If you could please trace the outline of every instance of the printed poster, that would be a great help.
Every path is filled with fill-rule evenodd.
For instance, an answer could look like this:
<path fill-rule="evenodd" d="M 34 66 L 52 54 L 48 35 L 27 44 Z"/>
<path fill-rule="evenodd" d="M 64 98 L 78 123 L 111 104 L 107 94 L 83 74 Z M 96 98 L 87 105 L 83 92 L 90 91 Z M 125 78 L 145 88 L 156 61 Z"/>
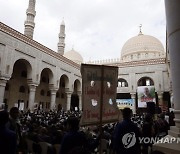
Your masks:
<path fill-rule="evenodd" d="M 155 87 L 153 86 L 141 86 L 137 88 L 138 96 L 138 107 L 141 108 L 146 108 L 147 106 L 147 102 L 154 102 L 156 103 L 155 91 Z"/>
<path fill-rule="evenodd" d="M 127 107 L 131 109 L 132 110 L 134 110 L 134 106 L 135 104 L 133 99 L 116 99 L 117 105 L 119 109 L 123 109 Z"/>

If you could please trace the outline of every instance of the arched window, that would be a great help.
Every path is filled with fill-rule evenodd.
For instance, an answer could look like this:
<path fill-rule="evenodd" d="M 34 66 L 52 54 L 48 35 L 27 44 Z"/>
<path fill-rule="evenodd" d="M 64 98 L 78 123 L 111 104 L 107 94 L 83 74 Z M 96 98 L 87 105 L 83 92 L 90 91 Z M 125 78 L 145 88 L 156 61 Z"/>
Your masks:
<path fill-rule="evenodd" d="M 59 98 L 60 95 L 58 91 L 56 94 L 56 98 Z"/>
<path fill-rule="evenodd" d="M 48 92 L 47 90 L 47 96 L 50 96 L 51 95 L 49 90 Z"/>
<path fill-rule="evenodd" d="M 65 82 L 63 80 L 60 84 L 60 87 L 65 87 Z"/>
<path fill-rule="evenodd" d="M 62 98 L 64 98 L 64 94 L 62 92 L 61 97 Z"/>
<path fill-rule="evenodd" d="M 41 90 L 40 93 L 41 96 L 44 96 L 45 95 L 45 91 L 43 90 Z"/>
<path fill-rule="evenodd" d="M 118 80 L 118 87 L 128 87 L 128 83 L 125 79 L 121 78 L 119 79 Z"/>
<path fill-rule="evenodd" d="M 19 91 L 19 92 L 24 93 L 25 93 L 25 87 L 24 86 L 20 86 Z"/>
<path fill-rule="evenodd" d="M 9 89 L 9 84 L 7 82 L 5 89 L 5 91 L 8 91 Z"/>
<path fill-rule="evenodd" d="M 42 82 L 46 83 L 46 77 L 43 76 L 41 79 Z"/>
<path fill-rule="evenodd" d="M 137 82 L 138 86 L 150 86 L 154 85 L 154 83 L 152 79 L 148 77 L 144 77 L 140 79 L 139 78 L 138 84 Z"/>
<path fill-rule="evenodd" d="M 21 73 L 21 77 L 27 78 L 27 72 L 26 71 L 22 71 Z"/>

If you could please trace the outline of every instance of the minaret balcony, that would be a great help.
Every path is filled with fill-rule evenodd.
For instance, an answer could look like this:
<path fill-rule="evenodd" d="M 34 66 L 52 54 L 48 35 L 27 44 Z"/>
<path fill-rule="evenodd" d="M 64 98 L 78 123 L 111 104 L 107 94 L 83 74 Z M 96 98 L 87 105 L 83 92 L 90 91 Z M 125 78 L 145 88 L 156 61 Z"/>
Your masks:
<path fill-rule="evenodd" d="M 27 9 L 26 12 L 27 15 L 30 14 L 34 16 L 36 15 L 36 11 L 31 9 Z"/>
<path fill-rule="evenodd" d="M 27 21 L 27 20 L 24 22 L 25 26 L 30 26 L 34 28 L 35 27 L 35 23 L 32 21 Z"/>

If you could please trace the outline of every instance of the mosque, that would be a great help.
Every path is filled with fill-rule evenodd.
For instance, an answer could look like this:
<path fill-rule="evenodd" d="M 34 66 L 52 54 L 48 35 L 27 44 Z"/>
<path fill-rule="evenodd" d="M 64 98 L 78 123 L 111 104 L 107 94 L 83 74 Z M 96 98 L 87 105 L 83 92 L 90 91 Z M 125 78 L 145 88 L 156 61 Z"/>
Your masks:
<path fill-rule="evenodd" d="M 29 0 L 29 5 L 26 12 L 27 18 L 24 24 L 25 25 L 24 34 L 19 32 L 0 21 L 0 102 L 4 102 L 8 107 L 17 106 L 26 109 L 33 109 L 39 107 L 45 110 L 46 109 L 62 108 L 66 110 L 74 109 L 76 107 L 82 110 L 82 104 L 81 100 L 82 94 L 82 80 L 80 70 L 81 63 L 101 65 L 118 66 L 117 99 L 133 99 L 137 108 L 137 88 L 141 86 L 154 86 L 155 90 L 155 97 L 158 104 L 166 107 L 170 107 L 171 103 L 172 92 L 168 53 L 165 50 L 161 42 L 156 38 L 152 36 L 144 34 L 141 29 L 137 35 L 131 38 L 123 45 L 120 58 L 114 59 L 84 62 L 82 57 L 78 52 L 73 49 L 67 52 L 64 52 L 65 46 L 65 24 L 63 20 L 60 26 L 59 41 L 57 45 L 57 52 L 50 49 L 34 40 L 33 39 L 33 34 L 35 26 L 34 19 L 36 14 L 35 7 L 35 0 Z"/>
<path fill-rule="evenodd" d="M 64 52 L 65 44 L 65 24 L 63 20 L 60 26 L 60 28 L 58 47 L 57 52 L 50 49 L 34 40 L 33 39 L 33 34 L 35 26 L 34 19 L 36 14 L 35 7 L 36 0 L 29 0 L 29 5 L 26 12 L 27 18 L 24 24 L 25 25 L 24 34 L 19 32 L 0 21 L 0 103 L 5 103 L 9 110 L 13 105 L 26 110 L 28 109 L 32 110 L 39 107 L 45 110 L 48 109 L 63 108 L 64 110 L 68 110 L 76 108 L 82 109 L 82 104 L 81 100 L 82 94 L 82 79 L 80 71 L 80 64 L 84 63 L 100 65 L 118 66 L 117 99 L 133 99 L 137 108 L 138 96 L 138 89 L 141 87 L 154 87 L 156 102 L 161 106 L 170 107 L 170 106 L 174 108 L 175 120 L 176 125 L 171 127 L 166 137 L 170 139 L 180 138 L 180 97 L 179 93 L 180 89 L 180 82 L 179 78 L 180 74 L 180 59 L 179 61 L 180 51 L 180 22 L 179 18 L 180 10 L 180 1 L 178 0 L 171 1 L 165 0 L 167 31 L 167 44 L 165 49 L 160 41 L 156 38 L 145 34 L 140 30 L 138 34 L 127 41 L 122 48 L 120 58 L 114 59 L 84 62 L 82 56 L 73 49 L 67 52 Z M 152 149 L 161 151 L 166 154 L 172 153 L 179 154 L 180 148 L 179 143 L 169 143 L 167 142 L 154 144 Z"/>

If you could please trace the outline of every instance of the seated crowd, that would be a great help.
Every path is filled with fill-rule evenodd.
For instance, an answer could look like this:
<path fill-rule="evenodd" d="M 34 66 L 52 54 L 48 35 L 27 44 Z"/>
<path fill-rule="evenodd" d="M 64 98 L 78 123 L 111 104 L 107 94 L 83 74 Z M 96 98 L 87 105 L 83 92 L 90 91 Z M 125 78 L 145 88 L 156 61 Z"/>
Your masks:
<path fill-rule="evenodd" d="M 81 111 L 50 111 L 46 112 L 42 110 L 38 110 L 33 112 L 27 111 L 19 111 L 19 109 L 15 107 L 10 109 L 9 114 L 6 110 L 0 111 L 0 153 L 5 154 L 17 154 L 15 153 L 28 154 L 32 153 L 39 154 L 85 154 L 98 153 L 100 148 L 99 144 L 101 138 L 101 148 L 102 152 L 116 154 L 120 153 L 124 153 L 128 154 L 127 148 L 124 148 L 120 142 L 118 141 L 122 140 L 124 134 L 130 132 L 134 131 L 136 136 L 151 137 L 157 136 L 162 137 L 166 136 L 170 125 L 174 125 L 174 123 L 165 121 L 165 114 L 161 113 L 155 121 L 153 116 L 149 114 L 137 115 L 132 115 L 132 111 L 128 108 L 123 110 L 123 121 L 118 123 L 112 123 L 103 125 L 101 130 L 99 126 L 93 126 L 79 127 L 79 122 L 81 115 Z M 131 150 L 135 150 L 137 154 L 148 154 L 148 148 L 152 146 L 151 144 L 146 144 L 138 145 L 137 141 L 137 148 L 133 149 L 129 148 L 129 154 L 131 153 Z M 102 131 L 102 134 L 99 132 Z"/>

